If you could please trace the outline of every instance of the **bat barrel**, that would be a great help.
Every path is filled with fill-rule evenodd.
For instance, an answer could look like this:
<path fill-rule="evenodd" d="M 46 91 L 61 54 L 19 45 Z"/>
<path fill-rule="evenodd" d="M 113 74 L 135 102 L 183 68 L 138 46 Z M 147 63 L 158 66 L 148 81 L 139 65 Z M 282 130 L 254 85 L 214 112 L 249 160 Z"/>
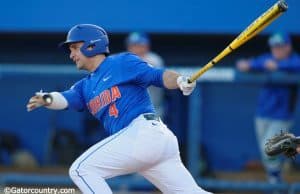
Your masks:
<path fill-rule="evenodd" d="M 195 81 L 204 73 L 212 67 L 223 58 L 230 53 L 252 38 L 260 32 L 273 21 L 277 18 L 284 12 L 288 9 L 288 5 L 287 4 L 284 0 L 281 0 L 276 3 L 264 13 L 260 16 L 253 22 L 236 38 L 220 53 L 211 61 L 190 77 L 189 82 L 191 82 Z"/>

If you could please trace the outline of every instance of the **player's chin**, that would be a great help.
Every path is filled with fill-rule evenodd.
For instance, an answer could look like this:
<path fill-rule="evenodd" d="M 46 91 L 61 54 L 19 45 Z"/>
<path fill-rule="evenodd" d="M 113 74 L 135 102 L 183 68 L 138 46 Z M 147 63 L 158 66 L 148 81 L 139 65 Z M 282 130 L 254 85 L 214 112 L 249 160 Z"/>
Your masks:
<path fill-rule="evenodd" d="M 81 70 L 84 69 L 84 65 L 78 62 L 76 64 L 77 69 Z"/>

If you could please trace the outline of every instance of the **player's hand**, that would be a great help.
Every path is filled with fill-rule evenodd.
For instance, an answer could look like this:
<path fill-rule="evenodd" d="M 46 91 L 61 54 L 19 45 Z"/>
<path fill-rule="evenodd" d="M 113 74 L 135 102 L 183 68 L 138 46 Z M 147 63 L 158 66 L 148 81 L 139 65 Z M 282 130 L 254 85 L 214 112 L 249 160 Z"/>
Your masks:
<path fill-rule="evenodd" d="M 238 61 L 237 60 L 236 66 L 238 70 L 242 72 L 246 72 L 250 70 L 250 65 L 249 60 L 242 59 Z"/>
<path fill-rule="evenodd" d="M 36 92 L 34 96 L 30 98 L 29 102 L 27 104 L 27 110 L 28 112 L 33 110 L 42 106 L 46 106 L 50 104 L 52 102 L 45 100 L 44 96 L 46 95 L 50 95 L 47 93 L 45 93 L 41 91 L 42 92 Z"/>
<path fill-rule="evenodd" d="M 188 77 L 184 76 L 179 76 L 177 79 L 177 84 L 178 86 L 185 96 L 190 95 L 195 88 L 196 86 L 196 81 L 195 81 L 191 83 L 188 82 Z"/>
<path fill-rule="evenodd" d="M 266 59 L 264 66 L 267 70 L 271 71 L 275 71 L 279 68 L 278 67 L 277 63 L 273 60 L 269 60 L 271 59 L 267 60 Z"/>
<path fill-rule="evenodd" d="M 299 155 L 300 153 L 300 144 L 296 149 L 296 150 L 298 153 Z"/>

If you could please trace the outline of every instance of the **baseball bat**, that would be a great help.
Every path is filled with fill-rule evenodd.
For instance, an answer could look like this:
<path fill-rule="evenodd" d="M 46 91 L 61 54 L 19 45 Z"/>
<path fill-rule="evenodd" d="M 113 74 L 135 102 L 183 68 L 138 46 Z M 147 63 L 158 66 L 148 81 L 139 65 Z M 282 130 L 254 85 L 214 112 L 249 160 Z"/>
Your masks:
<path fill-rule="evenodd" d="M 260 32 L 273 21 L 277 18 L 284 12 L 288 9 L 288 5 L 287 4 L 284 0 L 281 0 L 274 4 L 274 5 L 261 15 L 254 21 L 243 31 L 221 52 L 198 71 L 192 75 L 189 79 L 190 83 L 195 81 L 204 73 L 211 68 L 222 59 L 236 49 L 245 43 L 256 35 Z"/>

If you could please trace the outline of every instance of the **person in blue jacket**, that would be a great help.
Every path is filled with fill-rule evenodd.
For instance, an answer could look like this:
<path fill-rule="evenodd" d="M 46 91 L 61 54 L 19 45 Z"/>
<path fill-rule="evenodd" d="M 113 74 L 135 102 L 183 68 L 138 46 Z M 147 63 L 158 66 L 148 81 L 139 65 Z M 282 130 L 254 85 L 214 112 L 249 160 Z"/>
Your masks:
<path fill-rule="evenodd" d="M 278 158 L 272 158 L 267 156 L 264 152 L 264 146 L 267 140 L 275 134 L 278 134 L 282 130 L 290 130 L 293 124 L 293 117 L 297 96 L 297 84 L 277 83 L 266 82 L 262 88 L 259 97 L 255 120 L 257 141 L 258 141 L 263 164 L 267 172 L 269 182 L 274 183 L 281 181 L 281 171 L 282 161 Z M 300 56 L 293 51 L 291 40 L 290 36 L 286 33 L 275 33 L 267 40 L 270 47 L 271 52 L 249 60 L 241 60 L 237 62 L 237 67 L 241 72 L 258 71 L 269 73 L 277 71 L 294 72 L 300 72 Z"/>

